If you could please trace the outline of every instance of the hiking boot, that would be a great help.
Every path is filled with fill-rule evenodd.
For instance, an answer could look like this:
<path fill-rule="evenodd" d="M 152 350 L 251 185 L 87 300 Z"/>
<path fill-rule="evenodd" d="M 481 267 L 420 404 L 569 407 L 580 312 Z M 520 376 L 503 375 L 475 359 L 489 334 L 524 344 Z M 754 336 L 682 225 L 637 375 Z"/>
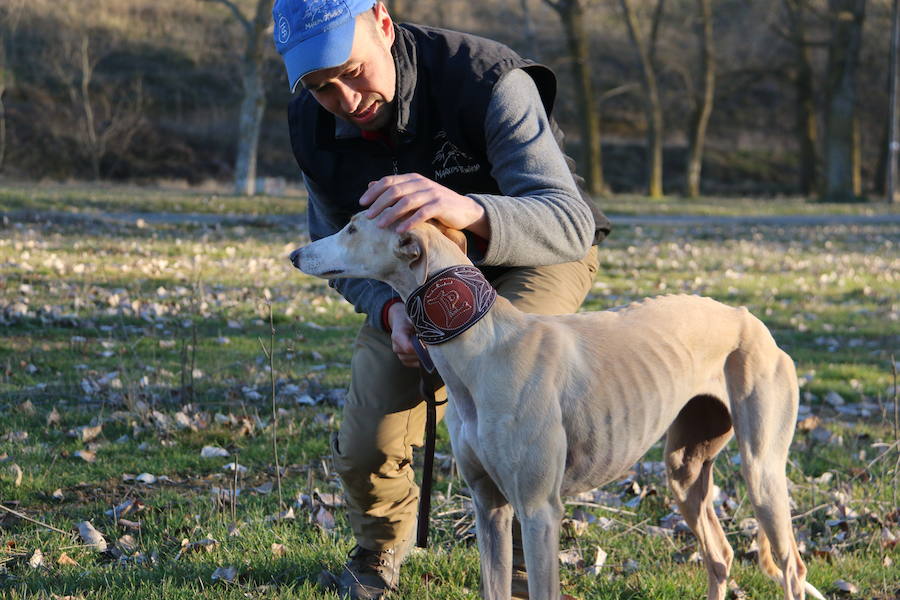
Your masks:
<path fill-rule="evenodd" d="M 395 590 L 399 579 L 400 565 L 404 557 L 399 555 L 396 549 L 391 549 L 380 551 L 370 550 L 357 545 L 347 554 L 349 559 L 339 576 L 328 573 L 331 578 L 330 583 L 320 575 L 319 583 L 336 590 L 341 598 L 352 600 L 376 600 L 382 598 L 391 591 Z"/>

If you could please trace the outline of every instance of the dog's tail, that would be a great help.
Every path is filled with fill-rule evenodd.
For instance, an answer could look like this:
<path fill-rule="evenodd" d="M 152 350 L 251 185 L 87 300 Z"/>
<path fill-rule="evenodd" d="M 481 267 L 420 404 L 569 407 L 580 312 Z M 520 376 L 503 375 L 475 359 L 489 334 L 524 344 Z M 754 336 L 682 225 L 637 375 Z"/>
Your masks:
<path fill-rule="evenodd" d="M 761 569 L 764 573 L 780 585 L 784 586 L 784 578 L 783 573 L 779 567 L 775 564 L 771 550 L 771 545 L 767 537 L 761 528 L 758 531 L 758 562 Z M 804 581 L 804 586 L 807 594 L 819 600 L 826 600 L 826 598 L 813 586 L 807 581 Z"/>

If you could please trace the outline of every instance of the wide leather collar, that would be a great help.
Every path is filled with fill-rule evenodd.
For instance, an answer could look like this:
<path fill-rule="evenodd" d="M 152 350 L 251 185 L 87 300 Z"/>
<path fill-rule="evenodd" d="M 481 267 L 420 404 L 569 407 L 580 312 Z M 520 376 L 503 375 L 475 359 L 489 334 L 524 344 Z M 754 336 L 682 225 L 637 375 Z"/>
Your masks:
<path fill-rule="evenodd" d="M 497 292 L 484 277 L 480 270 L 471 265 L 460 265 L 447 268 L 432 274 L 423 285 L 412 292 L 407 299 L 405 306 L 419 339 L 425 344 L 434 345 L 446 342 L 456 337 L 471 327 L 485 316 L 492 306 L 497 296 Z"/>

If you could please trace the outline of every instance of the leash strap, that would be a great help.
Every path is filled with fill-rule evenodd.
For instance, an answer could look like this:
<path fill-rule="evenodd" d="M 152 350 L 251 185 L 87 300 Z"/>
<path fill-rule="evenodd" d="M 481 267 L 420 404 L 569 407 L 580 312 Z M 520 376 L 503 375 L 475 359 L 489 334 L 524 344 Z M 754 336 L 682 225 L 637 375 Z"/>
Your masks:
<path fill-rule="evenodd" d="M 425 448 L 423 471 L 418 510 L 416 545 L 421 548 L 427 547 L 430 520 L 431 498 L 433 479 L 434 455 L 436 440 L 437 406 L 445 404 L 447 400 L 438 403 L 435 398 L 435 390 L 444 385 L 434 366 L 427 351 L 418 339 L 414 338 L 413 346 L 420 360 L 420 392 L 426 403 Z"/>

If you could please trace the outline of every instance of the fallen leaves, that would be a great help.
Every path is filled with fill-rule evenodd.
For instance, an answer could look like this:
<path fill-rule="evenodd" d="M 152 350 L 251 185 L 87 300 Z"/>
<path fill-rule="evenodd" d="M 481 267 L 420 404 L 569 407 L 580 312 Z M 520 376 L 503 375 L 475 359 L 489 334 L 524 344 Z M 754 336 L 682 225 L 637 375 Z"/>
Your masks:
<path fill-rule="evenodd" d="M 95 463 L 97 459 L 95 452 L 88 450 L 79 450 L 74 452 L 72 456 L 79 458 L 88 463 Z"/>
<path fill-rule="evenodd" d="M 211 576 L 211 581 L 221 581 L 227 583 L 231 583 L 237 578 L 237 569 L 233 566 L 227 566 L 225 567 L 219 567 L 214 570 Z"/>
<path fill-rule="evenodd" d="M 77 524 L 78 531 L 85 545 L 97 552 L 106 552 L 107 548 L 107 543 L 102 534 L 96 530 L 90 521 L 85 521 Z"/>
<path fill-rule="evenodd" d="M 72 429 L 67 432 L 68 436 L 76 439 L 84 443 L 90 442 L 97 438 L 102 432 L 103 425 L 102 423 L 95 426 L 83 426 Z"/>
<path fill-rule="evenodd" d="M 225 449 L 220 447 L 214 446 L 204 446 L 201 451 L 201 457 L 206 458 L 212 458 L 227 457 L 231 454 Z"/>
<path fill-rule="evenodd" d="M 9 465 L 8 469 L 11 474 L 13 478 L 13 485 L 18 488 L 21 485 L 23 477 L 23 471 L 19 465 L 14 463 Z"/>

